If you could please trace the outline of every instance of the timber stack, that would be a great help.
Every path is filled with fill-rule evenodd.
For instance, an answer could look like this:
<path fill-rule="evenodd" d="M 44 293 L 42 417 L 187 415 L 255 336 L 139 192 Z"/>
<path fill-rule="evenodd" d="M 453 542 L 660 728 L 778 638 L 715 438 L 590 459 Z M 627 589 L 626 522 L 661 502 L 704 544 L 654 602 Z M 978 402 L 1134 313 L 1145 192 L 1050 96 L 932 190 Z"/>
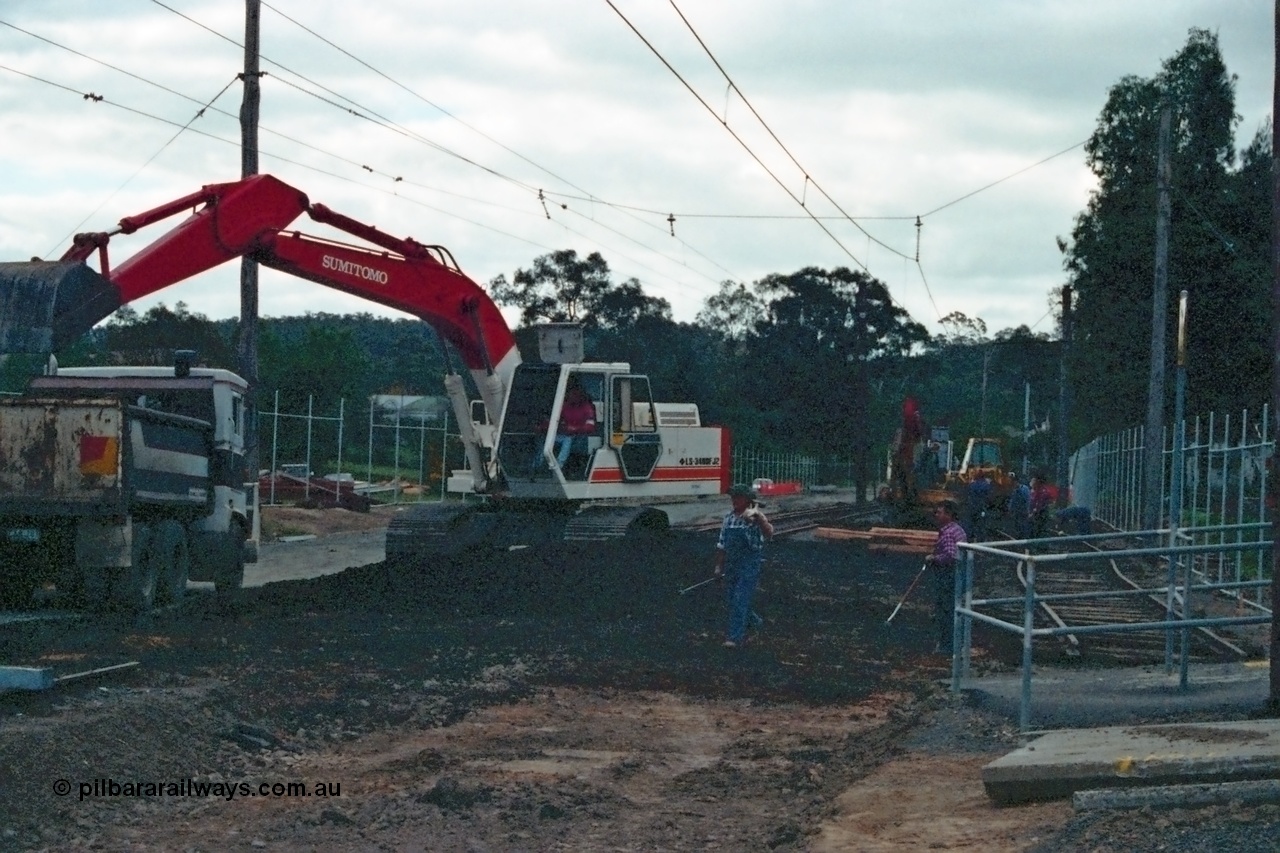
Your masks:
<path fill-rule="evenodd" d="M 831 540 L 853 540 L 866 542 L 869 553 L 893 553 L 926 554 L 931 552 L 938 535 L 934 532 L 911 529 L 874 527 L 868 530 L 852 530 L 840 528 L 820 527 L 814 530 L 815 538 Z"/>

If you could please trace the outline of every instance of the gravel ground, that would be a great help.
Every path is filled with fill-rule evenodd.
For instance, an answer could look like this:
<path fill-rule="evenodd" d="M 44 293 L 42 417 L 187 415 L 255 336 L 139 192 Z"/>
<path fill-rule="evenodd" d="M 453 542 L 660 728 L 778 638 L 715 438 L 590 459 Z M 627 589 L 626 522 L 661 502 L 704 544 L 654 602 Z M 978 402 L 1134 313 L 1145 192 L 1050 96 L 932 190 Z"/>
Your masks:
<path fill-rule="evenodd" d="M 383 563 L 248 590 L 228 609 L 198 595 L 184 608 L 137 621 L 111 617 L 8 627 L 0 636 L 0 660 L 69 672 L 136 660 L 139 667 L 37 693 L 0 695 L 0 850 L 885 850 L 908 849 L 1057 850 L 1273 850 L 1277 817 L 1274 806 L 1073 816 L 1067 803 L 999 809 L 986 802 L 977 773 L 983 765 L 1018 745 L 1014 722 L 951 699 L 939 685 L 950 664 L 930 652 L 925 603 L 913 599 L 888 629 L 883 622 L 919 565 L 912 556 L 871 556 L 850 543 L 780 542 L 772 546 L 758 605 L 767 625 L 743 650 L 722 649 L 721 597 L 714 585 L 684 596 L 676 591 L 710 575 L 712 535 L 673 534 L 640 550 L 600 545 L 488 555 L 393 570 Z M 232 786 L 234 797 L 97 793 L 94 781 Z M 258 794 L 261 785 L 339 784 L 336 796 L 277 797 Z M 998 671 L 1017 663 L 979 631 L 978 665 Z M 59 778 L 72 784 L 69 796 L 53 789 Z M 436 593 L 449 577 L 448 601 Z"/>

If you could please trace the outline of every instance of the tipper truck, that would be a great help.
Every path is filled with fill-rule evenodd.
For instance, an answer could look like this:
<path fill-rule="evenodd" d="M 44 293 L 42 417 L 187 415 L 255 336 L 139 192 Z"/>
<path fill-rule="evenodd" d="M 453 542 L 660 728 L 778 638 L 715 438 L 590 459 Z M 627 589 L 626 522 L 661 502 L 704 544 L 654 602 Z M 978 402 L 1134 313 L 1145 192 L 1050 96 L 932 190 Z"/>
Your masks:
<path fill-rule="evenodd" d="M 245 381 L 230 371 L 191 367 L 189 355 L 180 352 L 174 367 L 55 368 L 54 363 L 19 395 L 0 397 L 0 594 L 8 607 L 28 606 L 37 592 L 52 586 L 61 600 L 95 609 L 118 608 L 137 613 L 182 599 L 189 580 L 213 581 L 218 592 L 227 593 L 242 586 L 245 562 L 256 559 L 256 491 L 244 472 Z"/>

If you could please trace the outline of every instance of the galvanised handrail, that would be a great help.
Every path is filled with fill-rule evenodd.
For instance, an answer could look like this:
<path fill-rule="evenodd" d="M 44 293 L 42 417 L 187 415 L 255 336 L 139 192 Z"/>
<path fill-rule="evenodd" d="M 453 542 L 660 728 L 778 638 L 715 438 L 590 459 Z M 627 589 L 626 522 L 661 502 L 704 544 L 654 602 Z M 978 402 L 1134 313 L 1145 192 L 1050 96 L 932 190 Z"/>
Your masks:
<path fill-rule="evenodd" d="M 1034 546 L 1140 537 L 1162 537 L 1176 540 L 1181 533 L 1193 539 L 1198 534 L 1266 528 L 1262 522 L 1239 525 L 1218 525 L 1182 530 L 1161 530 L 1060 537 L 1038 540 L 1020 540 L 999 546 L 977 543 L 961 543 L 963 571 L 956 572 L 954 592 L 952 692 L 960 692 L 964 680 L 970 677 L 972 626 L 974 620 L 1023 637 L 1020 728 L 1023 733 L 1029 731 L 1034 638 L 1071 634 L 1116 633 L 1158 630 L 1183 632 L 1180 686 L 1185 691 L 1189 683 L 1187 635 L 1191 628 L 1260 624 L 1272 621 L 1272 613 L 1244 616 L 1188 618 L 1191 593 L 1270 586 L 1270 580 L 1208 582 L 1195 584 L 1188 583 L 1146 589 L 1036 595 L 1035 576 L 1037 564 L 1110 560 L 1118 557 L 1174 559 L 1183 555 L 1253 550 L 1271 543 L 1242 541 L 1197 545 L 1167 545 L 1095 552 L 1036 554 L 1029 546 L 1020 551 L 1009 550 L 1008 545 Z M 1169 593 L 1180 589 L 1182 593 L 1181 618 L 1137 623 L 1111 623 L 1043 628 L 1034 628 L 1034 614 L 1041 602 L 1098 599 Z M 1026 566 L 1025 594 L 1020 598 L 975 599 L 973 595 L 974 558 L 977 553 Z M 979 607 L 1019 602 L 1024 603 L 1021 626 L 980 611 Z"/>

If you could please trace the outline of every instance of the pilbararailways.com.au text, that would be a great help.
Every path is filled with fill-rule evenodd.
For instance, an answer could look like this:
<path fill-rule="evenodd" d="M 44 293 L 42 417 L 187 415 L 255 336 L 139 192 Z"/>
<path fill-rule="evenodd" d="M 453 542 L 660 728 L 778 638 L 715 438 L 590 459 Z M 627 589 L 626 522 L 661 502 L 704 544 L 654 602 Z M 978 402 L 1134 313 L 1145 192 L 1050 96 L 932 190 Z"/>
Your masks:
<path fill-rule="evenodd" d="M 111 778 L 99 778 L 74 784 L 66 779 L 58 779 L 53 784 L 53 792 L 59 796 L 66 796 L 75 791 L 81 801 L 94 798 L 140 797 L 217 797 L 230 801 L 238 797 L 341 797 L 341 782 L 282 782 L 268 783 L 196 781 L 190 778 L 172 782 L 152 782 L 132 780 L 121 782 Z"/>

